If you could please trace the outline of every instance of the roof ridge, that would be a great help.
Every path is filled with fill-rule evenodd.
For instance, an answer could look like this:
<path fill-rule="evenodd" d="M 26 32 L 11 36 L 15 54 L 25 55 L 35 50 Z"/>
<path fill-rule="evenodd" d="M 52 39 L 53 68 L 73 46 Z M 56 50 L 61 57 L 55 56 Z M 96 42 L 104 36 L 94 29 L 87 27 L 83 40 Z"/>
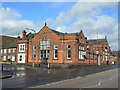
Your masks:
<path fill-rule="evenodd" d="M 13 38 L 17 39 L 17 37 L 8 36 L 4 35 L 0 35 L 0 37 L 6 37 Z"/>
<path fill-rule="evenodd" d="M 88 41 L 91 40 L 106 40 L 104 39 L 88 39 Z"/>

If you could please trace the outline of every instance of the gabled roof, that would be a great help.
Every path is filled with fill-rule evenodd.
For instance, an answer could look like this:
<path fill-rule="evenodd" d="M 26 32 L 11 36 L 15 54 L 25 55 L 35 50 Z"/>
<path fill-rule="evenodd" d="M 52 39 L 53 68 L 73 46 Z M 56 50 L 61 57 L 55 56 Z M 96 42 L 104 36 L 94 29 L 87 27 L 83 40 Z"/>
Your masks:
<path fill-rule="evenodd" d="M 17 48 L 17 44 L 18 38 L 7 36 L 0 36 L 0 40 L 2 40 L 1 44 L 2 42 L 2 47 L 0 48 Z"/>
<path fill-rule="evenodd" d="M 104 44 L 105 40 L 106 39 L 94 39 L 92 40 L 88 40 L 88 43 L 92 43 L 94 45 L 99 45 Z"/>

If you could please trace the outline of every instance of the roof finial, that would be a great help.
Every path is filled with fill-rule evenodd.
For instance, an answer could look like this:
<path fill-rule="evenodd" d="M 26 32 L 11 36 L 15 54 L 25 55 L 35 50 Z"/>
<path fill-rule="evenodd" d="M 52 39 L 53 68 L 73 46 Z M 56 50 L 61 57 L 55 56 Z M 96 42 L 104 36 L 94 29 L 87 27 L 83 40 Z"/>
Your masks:
<path fill-rule="evenodd" d="M 47 23 L 45 21 L 45 26 L 47 26 Z"/>

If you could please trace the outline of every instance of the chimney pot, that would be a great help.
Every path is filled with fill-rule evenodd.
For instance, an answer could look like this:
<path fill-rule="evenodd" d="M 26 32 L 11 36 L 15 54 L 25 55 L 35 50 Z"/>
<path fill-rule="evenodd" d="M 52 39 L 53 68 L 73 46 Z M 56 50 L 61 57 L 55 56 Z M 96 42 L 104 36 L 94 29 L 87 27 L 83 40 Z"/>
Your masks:
<path fill-rule="evenodd" d="M 26 36 L 26 31 L 24 29 L 22 33 L 22 38 L 25 38 Z"/>

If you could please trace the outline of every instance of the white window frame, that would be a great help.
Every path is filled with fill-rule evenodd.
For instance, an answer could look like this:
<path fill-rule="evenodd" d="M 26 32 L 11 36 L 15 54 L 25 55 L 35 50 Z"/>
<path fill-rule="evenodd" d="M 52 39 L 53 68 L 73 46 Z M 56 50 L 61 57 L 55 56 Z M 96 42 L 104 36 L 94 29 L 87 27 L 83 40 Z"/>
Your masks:
<path fill-rule="evenodd" d="M 25 44 L 19 44 L 19 52 L 25 52 Z M 23 50 L 23 46 L 24 46 L 24 50 Z M 21 47 L 22 46 L 22 48 Z M 21 50 L 22 49 L 22 50 Z"/>
<path fill-rule="evenodd" d="M 84 58 L 83 54 L 84 48 L 84 46 L 80 45 L 79 46 L 79 59 L 83 60 Z"/>
<path fill-rule="evenodd" d="M 11 49 L 8 49 L 8 53 L 11 53 Z"/>
<path fill-rule="evenodd" d="M 13 52 L 17 51 L 16 50 L 16 48 L 13 48 Z"/>
<path fill-rule="evenodd" d="M 33 48 L 32 57 L 35 61 L 36 59 L 36 47 L 37 49 L 36 45 L 33 45 Z"/>
<path fill-rule="evenodd" d="M 25 63 L 25 53 L 19 53 L 18 56 L 18 63 Z M 22 58 L 22 61 L 20 61 L 20 60 L 20 56 L 22 56 L 21 60 Z"/>
<path fill-rule="evenodd" d="M 4 53 L 8 52 L 7 51 L 7 49 L 4 49 Z"/>
<path fill-rule="evenodd" d="M 68 50 L 71 50 L 71 44 L 67 44 L 67 59 L 70 59 L 71 59 L 71 57 L 69 58 L 68 55 Z M 70 45 L 70 48 L 68 48 L 68 45 Z"/>
<path fill-rule="evenodd" d="M 7 56 L 9 57 L 7 58 L 11 60 L 11 56 Z"/>
<path fill-rule="evenodd" d="M 2 48 L 1 51 L 1 55 L 3 51 L 3 50 Z"/>
<path fill-rule="evenodd" d="M 12 61 L 15 61 L 15 56 L 12 56 Z"/>
<path fill-rule="evenodd" d="M 39 59 L 43 59 L 44 57 L 45 56 L 49 58 L 50 56 L 50 40 L 41 40 L 40 43 L 39 55 Z M 49 50 L 49 54 L 48 52 Z M 44 43 L 45 42 L 47 43 Z M 42 53 L 41 54 L 41 52 L 42 52 Z M 46 53 L 45 54 L 45 52 L 46 52 Z M 42 57 L 41 58 L 41 56 L 42 56 Z"/>
<path fill-rule="evenodd" d="M 58 45 L 54 45 L 54 59 L 58 59 Z M 55 57 L 55 52 L 57 49 L 57 57 Z M 56 46 L 57 46 L 57 47 L 56 48 Z"/>
<path fill-rule="evenodd" d="M 3 60 L 6 61 L 6 56 L 3 56 Z"/>

